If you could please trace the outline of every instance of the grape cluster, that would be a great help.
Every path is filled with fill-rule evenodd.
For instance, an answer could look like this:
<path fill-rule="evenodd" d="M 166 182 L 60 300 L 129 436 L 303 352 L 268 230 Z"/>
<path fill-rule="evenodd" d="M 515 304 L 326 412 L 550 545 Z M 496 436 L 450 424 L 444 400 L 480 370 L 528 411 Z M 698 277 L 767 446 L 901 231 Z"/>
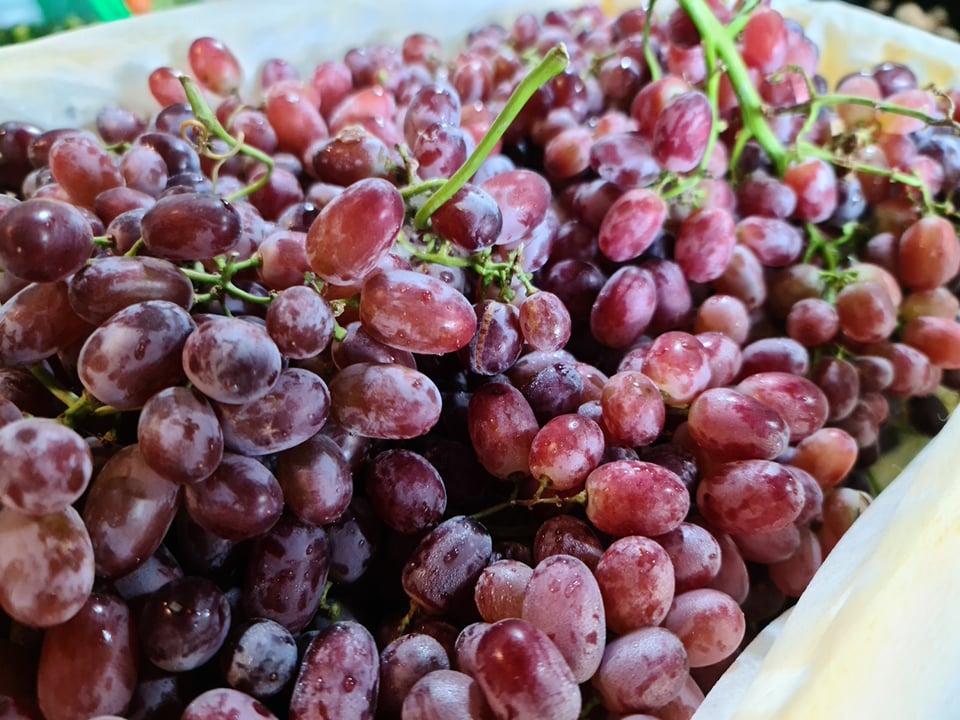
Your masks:
<path fill-rule="evenodd" d="M 161 109 L 145 119 L 116 106 L 102 109 L 92 130 L 0 124 L 0 641 L 0 716 L 48 720 L 403 718 L 688 719 L 740 648 L 803 592 L 825 557 L 872 499 L 863 473 L 909 422 L 931 434 L 942 424 L 944 389 L 960 385 L 959 250 L 953 201 L 960 186 L 960 135 L 954 94 L 922 88 L 908 66 L 889 63 L 845 77 L 832 93 L 817 72 L 818 50 L 799 26 L 763 4 L 685 0 L 662 19 L 635 8 L 613 19 L 590 6 L 477 29 L 452 56 L 431 36 L 412 33 L 399 47 L 364 45 L 305 74 L 278 57 L 262 65 L 258 99 L 238 95 L 244 71 L 228 47 L 207 36 L 189 46 L 188 72 L 160 67 L 146 80 Z"/>

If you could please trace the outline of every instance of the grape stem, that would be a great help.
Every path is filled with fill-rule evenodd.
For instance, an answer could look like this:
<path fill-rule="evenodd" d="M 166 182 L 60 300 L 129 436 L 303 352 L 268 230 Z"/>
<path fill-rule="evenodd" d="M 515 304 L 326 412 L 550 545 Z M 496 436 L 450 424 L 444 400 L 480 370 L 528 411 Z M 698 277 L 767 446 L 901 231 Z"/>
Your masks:
<path fill-rule="evenodd" d="M 934 127 L 948 127 L 960 133 L 960 124 L 951 117 L 934 117 L 920 110 L 892 103 L 859 96 L 834 93 L 822 94 L 811 94 L 811 98 L 805 102 L 781 108 L 776 108 L 772 112 L 776 114 L 788 114 L 801 112 L 816 116 L 820 108 L 826 106 L 855 105 L 868 107 L 878 112 L 882 112 L 898 115 L 923 121 L 926 125 Z"/>
<path fill-rule="evenodd" d="M 81 400 L 80 396 L 64 387 L 46 368 L 40 365 L 34 365 L 29 368 L 30 373 L 43 385 L 45 389 L 69 408 Z"/>
<path fill-rule="evenodd" d="M 464 163 L 427 201 L 416 213 L 414 220 L 415 227 L 420 230 L 426 229 L 430 217 L 438 208 L 446 202 L 474 175 L 513 121 L 536 91 L 542 86 L 565 69 L 570 61 L 566 47 L 561 43 L 548 51 L 538 65 L 520 82 L 487 132 Z"/>
<path fill-rule="evenodd" d="M 233 136 L 225 129 L 207 103 L 192 78 L 182 73 L 180 80 L 195 119 L 184 123 L 184 128 L 193 127 L 200 131 L 200 138 L 194 143 L 199 151 L 213 159 L 224 159 L 224 155 L 215 153 L 208 147 L 209 136 L 212 135 L 226 143 L 232 151 L 244 154 L 263 164 L 267 171 L 253 183 L 224 198 L 232 202 L 252 194 L 266 185 L 269 181 L 274 168 L 274 162 L 271 156 Z"/>
<path fill-rule="evenodd" d="M 737 51 L 733 34 L 719 22 L 704 0 L 678 0 L 678 4 L 687 12 L 702 37 L 715 47 L 716 53 L 723 62 L 733 89 L 738 99 L 744 127 L 740 134 L 746 133 L 748 137 L 738 142 L 741 146 L 750 137 L 754 137 L 770 157 L 779 177 L 787 169 L 789 153 L 773 133 L 766 120 L 766 110 L 758 93 L 751 80 L 745 64 Z M 731 161 L 735 160 L 736 156 L 732 154 Z"/>
<path fill-rule="evenodd" d="M 651 81 L 657 81 L 662 75 L 662 70 L 655 52 L 650 44 L 650 31 L 656 0 L 650 0 L 646 13 L 642 35 L 642 44 L 644 56 L 646 62 L 651 76 Z"/>
<path fill-rule="evenodd" d="M 215 288 L 208 293 L 195 295 L 195 302 L 202 302 L 211 300 L 220 295 L 227 294 L 246 302 L 257 304 L 266 305 L 272 301 L 272 296 L 262 296 L 254 295 L 238 287 L 233 281 L 233 277 L 238 273 L 245 270 L 260 267 L 261 263 L 259 255 L 256 254 L 242 261 L 230 260 L 223 256 L 219 256 L 214 259 L 217 265 L 218 272 L 207 272 L 200 266 L 193 268 L 180 267 L 180 270 L 193 282 L 212 284 Z"/>
<path fill-rule="evenodd" d="M 480 520 L 511 508 L 522 507 L 530 509 L 539 505 L 551 505 L 559 507 L 569 503 L 585 505 L 587 501 L 587 491 L 583 490 L 575 495 L 568 497 L 553 496 L 544 498 L 543 493 L 549 485 L 549 480 L 544 480 L 540 485 L 533 498 L 523 499 L 514 497 L 469 516 L 475 520 Z"/>

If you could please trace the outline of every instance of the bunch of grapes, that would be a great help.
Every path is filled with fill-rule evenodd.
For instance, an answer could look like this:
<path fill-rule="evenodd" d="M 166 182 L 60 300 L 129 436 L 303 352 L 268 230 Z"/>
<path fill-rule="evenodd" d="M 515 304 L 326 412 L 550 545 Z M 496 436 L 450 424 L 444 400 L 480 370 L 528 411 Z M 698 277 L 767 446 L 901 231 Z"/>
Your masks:
<path fill-rule="evenodd" d="M 663 18 L 638 8 L 610 18 L 594 7 L 519 16 L 510 26 L 480 27 L 451 56 L 431 35 L 410 34 L 400 46 L 361 46 L 304 74 L 279 57 L 262 65 L 257 98 L 240 97 L 243 69 L 227 46 L 207 36 L 190 45 L 187 71 L 159 67 L 147 80 L 160 108 L 149 118 L 107 106 L 91 128 L 41 128 L 13 120 L 0 125 L 0 539 L 0 717 L 34 720 L 340 718 L 689 719 L 715 681 L 764 625 L 800 596 L 825 557 L 872 499 L 865 471 L 910 423 L 930 435 L 945 421 L 944 389 L 959 385 L 957 190 L 960 186 L 960 135 L 954 94 L 923 88 L 907 65 L 889 63 L 845 77 L 832 92 L 817 71 L 818 51 L 803 29 L 763 3 L 685 0 Z"/>

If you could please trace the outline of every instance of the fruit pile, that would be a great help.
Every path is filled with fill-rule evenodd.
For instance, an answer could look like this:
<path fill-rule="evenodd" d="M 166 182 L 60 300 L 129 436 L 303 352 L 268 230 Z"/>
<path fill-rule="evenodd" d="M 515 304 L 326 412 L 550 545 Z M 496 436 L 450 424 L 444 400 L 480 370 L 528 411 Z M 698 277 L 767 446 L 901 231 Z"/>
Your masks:
<path fill-rule="evenodd" d="M 960 386 L 959 249 L 953 200 L 960 185 L 960 137 L 954 93 L 924 88 L 907 65 L 888 63 L 847 76 L 832 91 L 817 71 L 818 50 L 800 27 L 764 4 L 685 0 L 663 18 L 636 8 L 610 18 L 594 7 L 519 16 L 511 25 L 479 27 L 453 54 L 427 34 L 411 34 L 398 46 L 361 46 L 304 74 L 278 56 L 258 69 L 260 94 L 240 97 L 243 70 L 229 48 L 210 36 L 192 42 L 184 70 L 163 66 L 144 79 L 159 107 L 148 119 L 117 106 L 102 108 L 94 128 L 42 128 L 11 119 L 0 129 L 0 550 L 0 717 L 33 719 L 494 718 L 688 718 L 748 641 L 803 592 L 825 557 L 872 499 L 864 472 L 909 424 L 931 435 L 945 422 L 944 389 Z"/>

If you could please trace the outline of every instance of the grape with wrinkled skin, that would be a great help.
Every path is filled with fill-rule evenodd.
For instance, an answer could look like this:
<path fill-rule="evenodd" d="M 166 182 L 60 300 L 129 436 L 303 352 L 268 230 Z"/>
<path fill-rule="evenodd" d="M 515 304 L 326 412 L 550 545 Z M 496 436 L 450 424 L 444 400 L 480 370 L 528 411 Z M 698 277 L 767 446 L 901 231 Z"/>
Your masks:
<path fill-rule="evenodd" d="M 89 447 L 81 436 L 71 429 L 52 420 L 41 418 L 25 418 L 0 427 L 0 464 L 4 469 L 4 476 L 0 483 L 0 502 L 6 507 L 29 515 L 40 515 L 62 511 L 80 497 L 88 485 L 94 467 Z"/>
<path fill-rule="evenodd" d="M 360 720 L 373 720 L 379 686 L 379 653 L 374 640 L 367 629 L 358 623 L 347 621 L 332 624 L 313 639 L 306 650 L 294 687 L 290 705 L 290 720 L 319 720 L 323 718 L 356 718 Z"/>
<path fill-rule="evenodd" d="M 94 575 L 94 552 L 87 529 L 79 514 L 70 506 L 62 511 L 35 517 L 20 514 L 9 508 L 0 508 L 0 544 L 5 549 L 0 555 L 0 606 L 14 620 L 30 627 L 51 627 L 67 621 L 83 607 L 93 587 Z"/>

